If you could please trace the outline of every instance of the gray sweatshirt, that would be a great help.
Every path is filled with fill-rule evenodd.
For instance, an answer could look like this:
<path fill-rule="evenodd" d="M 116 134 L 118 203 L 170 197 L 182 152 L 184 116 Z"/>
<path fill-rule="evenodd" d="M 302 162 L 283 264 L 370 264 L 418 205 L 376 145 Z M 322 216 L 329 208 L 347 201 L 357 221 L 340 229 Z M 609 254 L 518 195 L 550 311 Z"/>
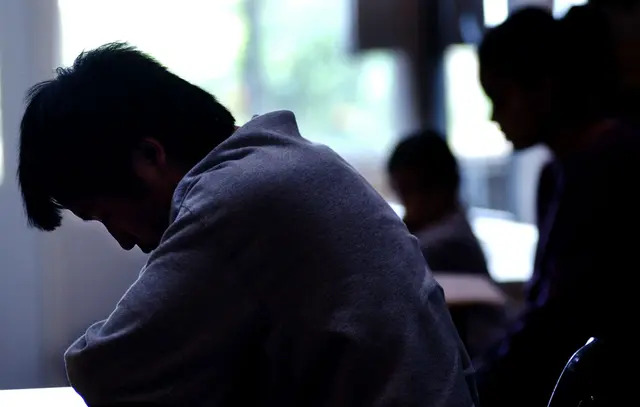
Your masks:
<path fill-rule="evenodd" d="M 108 318 L 91 326 L 65 353 L 69 381 L 89 405 L 264 406 L 413 406 L 468 407 L 475 404 L 475 389 L 467 357 L 448 314 L 441 291 L 425 265 L 418 243 L 383 199 L 352 168 L 327 147 L 313 144 L 301 137 L 291 112 L 274 112 L 253 119 L 207 155 L 180 181 L 173 198 L 170 226 L 140 274 Z"/>

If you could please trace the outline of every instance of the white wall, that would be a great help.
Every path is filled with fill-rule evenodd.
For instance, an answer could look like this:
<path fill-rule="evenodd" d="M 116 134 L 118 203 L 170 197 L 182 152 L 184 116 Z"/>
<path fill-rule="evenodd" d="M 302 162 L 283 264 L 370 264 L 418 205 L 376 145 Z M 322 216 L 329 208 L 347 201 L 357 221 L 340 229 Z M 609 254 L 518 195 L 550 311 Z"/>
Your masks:
<path fill-rule="evenodd" d="M 69 215 L 60 231 L 47 234 L 28 229 L 23 215 L 20 195 L 14 175 L 17 165 L 18 129 L 24 105 L 25 90 L 38 81 L 51 78 L 59 56 L 57 40 L 58 25 L 56 0 L 0 0 L 0 79 L 5 176 L 0 186 L 0 389 L 64 385 L 65 379 L 62 361 L 62 352 L 91 322 L 106 317 L 129 284 L 135 279 L 145 257 L 140 252 L 124 253 L 98 224 L 84 224 Z"/>

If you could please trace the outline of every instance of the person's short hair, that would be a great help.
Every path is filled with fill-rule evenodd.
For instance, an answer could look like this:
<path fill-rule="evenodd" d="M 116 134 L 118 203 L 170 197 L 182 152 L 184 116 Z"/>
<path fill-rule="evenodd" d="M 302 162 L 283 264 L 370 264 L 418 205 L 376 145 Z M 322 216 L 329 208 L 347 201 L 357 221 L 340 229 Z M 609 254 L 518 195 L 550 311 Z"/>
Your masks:
<path fill-rule="evenodd" d="M 457 194 L 460 183 L 460 178 L 458 164 L 443 135 L 433 130 L 426 130 L 414 133 L 403 139 L 395 148 L 388 162 L 387 169 L 390 174 L 399 170 L 406 170 L 414 172 L 418 177 L 420 183 L 418 187 L 426 191 L 433 190 L 439 190 Z"/>
<path fill-rule="evenodd" d="M 595 119 L 616 111 L 619 87 L 617 79 L 617 66 L 610 26 L 601 10 L 590 5 L 572 7 L 562 20 L 555 20 L 548 9 L 532 7 L 523 8 L 513 14 L 502 24 L 488 31 L 479 48 L 479 60 L 481 68 L 513 81 L 524 88 L 533 89 L 546 81 L 551 84 L 553 104 L 552 109 L 555 121 L 565 124 Z"/>
<path fill-rule="evenodd" d="M 616 8 L 625 8 L 627 9 L 635 7 L 640 4 L 640 0 L 589 0 L 589 3 L 598 6 Z"/>
<path fill-rule="evenodd" d="M 528 7 L 518 10 L 513 14 L 502 24 L 487 31 L 478 49 L 479 62 L 482 69 L 487 69 L 499 75 L 510 79 L 525 87 L 535 87 L 542 81 L 548 78 L 549 73 L 557 62 L 557 53 L 553 43 L 557 40 L 558 32 L 557 24 L 550 12 L 544 8 Z"/>
<path fill-rule="evenodd" d="M 144 137 L 154 138 L 162 144 L 170 161 L 187 168 L 192 167 L 217 145 L 231 135 L 235 129 L 235 120 L 231 113 L 209 93 L 175 75 L 150 56 L 124 43 L 110 43 L 93 50 L 81 53 L 70 68 L 58 68 L 55 79 L 39 83 L 28 91 L 27 104 L 21 125 L 18 177 L 29 224 L 43 230 L 53 230 L 61 224 L 61 211 L 76 200 L 108 195 L 119 196 L 139 192 L 142 184 L 136 179 L 132 166 L 132 153 Z"/>

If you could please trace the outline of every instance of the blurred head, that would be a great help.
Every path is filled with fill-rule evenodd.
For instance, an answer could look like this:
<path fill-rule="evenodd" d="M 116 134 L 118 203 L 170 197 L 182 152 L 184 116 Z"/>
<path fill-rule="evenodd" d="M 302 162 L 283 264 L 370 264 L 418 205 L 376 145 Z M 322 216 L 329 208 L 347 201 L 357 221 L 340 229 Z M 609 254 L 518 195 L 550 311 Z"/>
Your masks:
<path fill-rule="evenodd" d="M 176 76 L 152 58 L 125 44 L 114 43 L 80 54 L 71 68 L 59 68 L 55 79 L 37 84 L 29 92 L 26 110 L 22 119 L 18 176 L 29 224 L 47 232 L 60 226 L 63 210 L 67 209 L 83 219 L 100 221 L 125 250 L 138 245 L 145 253 L 154 250 L 168 226 L 172 196 L 179 180 L 212 149 L 235 131 L 233 116 L 208 93 Z"/>
<path fill-rule="evenodd" d="M 551 100 L 551 72 L 556 59 L 554 47 L 550 46 L 556 36 L 556 26 L 553 18 L 547 10 L 535 8 L 527 8 L 515 13 L 501 25 L 487 32 L 479 48 L 480 74 L 481 82 L 493 105 L 492 119 L 500 126 L 507 139 L 512 142 L 515 149 L 523 149 L 542 142 L 550 118 Z"/>
<path fill-rule="evenodd" d="M 394 150 L 388 162 L 388 171 L 392 186 L 398 195 L 405 208 L 405 222 L 410 230 L 414 232 L 438 220 L 457 209 L 458 203 L 458 192 L 460 181 L 458 165 L 443 136 L 434 131 L 428 130 L 413 134 L 401 141 Z"/>
<path fill-rule="evenodd" d="M 479 47 L 480 73 L 481 82 L 494 107 L 493 120 L 497 122 L 516 150 L 523 149 L 539 143 L 553 144 L 555 137 L 585 126 L 610 114 L 614 104 L 616 65 L 607 23 L 604 16 L 592 6 L 572 7 L 562 20 L 556 21 L 546 9 L 536 8 L 525 8 L 513 14 L 501 25 L 488 32 Z"/>

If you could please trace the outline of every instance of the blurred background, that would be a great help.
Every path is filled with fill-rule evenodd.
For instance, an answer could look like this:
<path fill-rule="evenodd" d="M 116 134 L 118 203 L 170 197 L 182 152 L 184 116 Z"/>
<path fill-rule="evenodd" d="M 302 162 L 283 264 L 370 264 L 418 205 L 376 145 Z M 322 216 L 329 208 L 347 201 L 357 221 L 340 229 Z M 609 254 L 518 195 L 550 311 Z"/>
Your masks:
<path fill-rule="evenodd" d="M 463 199 L 471 214 L 471 222 L 485 252 L 493 279 L 506 287 L 517 286 L 530 278 L 537 235 L 534 224 L 536 187 L 540 169 L 550 155 L 542 148 L 516 154 L 490 119 L 491 107 L 479 84 L 476 47 L 485 29 L 504 22 L 510 11 L 527 4 L 550 6 L 559 17 L 571 6 L 587 1 L 554 0 L 358 0 L 0 0 L 0 389 L 66 385 L 61 353 L 90 323 L 105 317 L 135 278 L 146 257 L 140 252 L 123 252 L 99 224 L 83 224 L 70 215 L 60 230 L 50 235 L 27 229 L 16 179 L 18 132 L 26 89 L 38 81 L 52 78 L 55 66 L 71 64 L 78 53 L 112 41 L 126 41 L 152 55 L 177 74 L 211 92 L 231 110 L 241 124 L 256 114 L 284 108 L 296 112 L 303 136 L 332 147 L 364 175 L 401 215 L 403 210 L 392 193 L 386 174 L 386 163 L 390 150 L 404 133 L 426 126 L 442 131 L 461 165 Z"/>

